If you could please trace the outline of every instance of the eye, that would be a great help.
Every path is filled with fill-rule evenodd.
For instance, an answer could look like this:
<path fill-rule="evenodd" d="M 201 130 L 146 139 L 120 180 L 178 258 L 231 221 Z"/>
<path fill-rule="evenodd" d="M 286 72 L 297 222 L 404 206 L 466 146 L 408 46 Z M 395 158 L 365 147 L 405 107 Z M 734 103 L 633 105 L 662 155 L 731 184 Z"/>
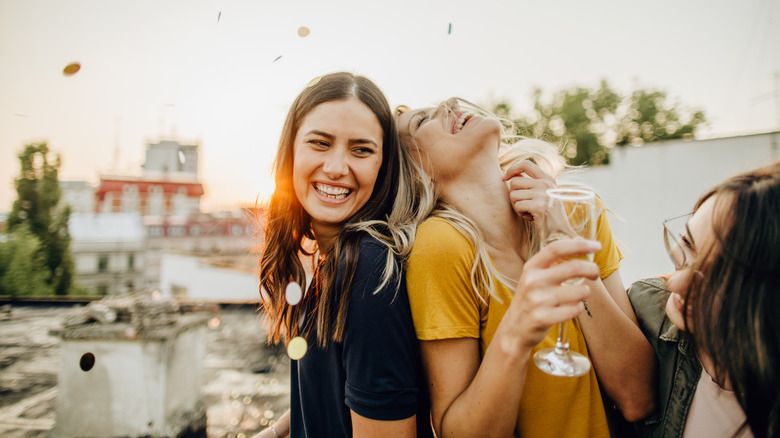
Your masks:
<path fill-rule="evenodd" d="M 361 157 L 366 157 L 371 155 L 375 153 L 375 150 L 369 147 L 357 147 L 353 149 L 353 153 L 358 156 Z"/>
<path fill-rule="evenodd" d="M 307 143 L 316 148 L 320 149 L 324 149 L 329 147 L 329 143 L 326 141 L 318 139 L 311 139 L 307 141 Z"/>
<path fill-rule="evenodd" d="M 428 115 L 423 113 L 419 118 L 416 124 L 417 128 L 419 128 L 422 124 L 422 123 L 428 119 Z"/>

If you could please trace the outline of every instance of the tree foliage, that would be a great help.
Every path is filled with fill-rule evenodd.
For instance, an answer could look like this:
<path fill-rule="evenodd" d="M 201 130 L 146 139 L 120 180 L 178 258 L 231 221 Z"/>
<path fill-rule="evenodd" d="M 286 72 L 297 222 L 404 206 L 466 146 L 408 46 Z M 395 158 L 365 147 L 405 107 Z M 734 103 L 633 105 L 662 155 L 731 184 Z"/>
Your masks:
<path fill-rule="evenodd" d="M 30 232 L 29 227 L 25 224 L 21 224 L 12 231 L 8 232 L 0 243 L 0 294 L 14 296 L 49 296 L 54 294 L 49 281 L 50 273 L 47 268 L 44 256 L 40 249 L 41 245 L 40 240 Z"/>
<path fill-rule="evenodd" d="M 520 134 L 528 137 L 539 138 L 560 146 L 562 152 L 570 164 L 576 165 L 587 164 L 591 165 L 608 164 L 610 150 L 616 146 L 634 145 L 638 146 L 648 142 L 692 137 L 698 127 L 706 121 L 703 111 L 697 110 L 686 110 L 679 105 L 668 103 L 666 92 L 652 89 L 639 89 L 623 97 L 610 87 L 606 80 L 602 80 L 598 88 L 572 87 L 555 92 L 549 101 L 544 101 L 542 90 L 537 88 L 532 92 L 533 108 L 531 114 L 513 120 Z M 507 117 L 511 114 L 511 105 L 505 100 L 493 106 L 495 114 Z"/>
<path fill-rule="evenodd" d="M 73 283 L 73 260 L 70 251 L 70 238 L 68 227 L 70 209 L 59 205 L 61 194 L 58 178 L 58 171 L 61 164 L 60 157 L 55 156 L 53 163 L 50 159 L 47 143 L 27 144 L 24 149 L 18 156 L 20 164 L 20 175 L 15 181 L 17 198 L 7 219 L 6 256 L 16 259 L 17 254 L 13 250 L 29 255 L 29 263 L 25 262 L 14 265 L 10 262 L 0 263 L 0 276 L 4 277 L 12 265 L 21 270 L 25 266 L 33 269 L 42 259 L 45 275 L 39 277 L 39 272 L 29 272 L 30 278 L 44 278 L 51 293 L 58 295 L 67 295 Z M 38 255 L 30 253 L 34 247 Z M 6 271 L 2 271 L 3 265 L 7 266 Z"/>

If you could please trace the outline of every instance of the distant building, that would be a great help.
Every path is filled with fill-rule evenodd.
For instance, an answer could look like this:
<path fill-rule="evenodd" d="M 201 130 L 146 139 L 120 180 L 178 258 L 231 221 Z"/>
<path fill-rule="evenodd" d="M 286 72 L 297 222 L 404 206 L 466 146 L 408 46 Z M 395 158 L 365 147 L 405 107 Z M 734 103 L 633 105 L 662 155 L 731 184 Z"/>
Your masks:
<path fill-rule="evenodd" d="M 130 213 L 72 213 L 69 220 L 69 232 L 71 236 L 71 251 L 74 261 L 74 280 L 76 284 L 87 289 L 92 293 L 101 295 L 133 291 L 143 286 L 145 281 L 146 232 L 139 215 Z"/>
<path fill-rule="evenodd" d="M 156 225 L 147 224 L 148 252 L 146 269 L 147 287 L 160 288 L 162 258 L 164 253 L 187 253 L 197 256 L 220 257 L 224 264 L 226 260 L 242 259 L 249 254 L 254 254 L 259 243 L 259 239 L 254 220 L 245 213 L 234 214 L 225 212 L 220 214 L 192 214 L 180 223 L 169 222 Z"/>
<path fill-rule="evenodd" d="M 72 251 L 76 260 L 76 283 L 97 293 L 118 292 L 129 289 L 156 289 L 182 286 L 200 296 L 190 281 L 185 284 L 182 278 L 195 278 L 189 270 L 181 271 L 182 263 L 171 264 L 174 272 L 167 272 L 168 284 L 161 284 L 163 254 L 189 254 L 211 264 L 217 263 L 220 268 L 208 272 L 237 271 L 229 274 L 250 282 L 247 264 L 256 264 L 256 248 L 260 242 L 255 219 L 243 210 L 237 213 L 226 212 L 206 214 L 200 211 L 200 201 L 205 191 L 198 177 L 199 159 L 199 145 L 164 140 L 147 145 L 146 158 L 141 175 L 101 175 L 96 187 L 84 181 L 62 181 L 63 201 L 71 206 Z M 216 295 L 212 299 L 228 298 L 238 300 L 248 292 L 235 291 Z M 125 240 L 131 236 L 135 243 L 131 245 Z M 84 227 L 95 226 L 92 233 Z M 97 234 L 101 235 L 102 241 L 94 239 Z M 132 264 L 132 273 L 126 268 Z"/>
<path fill-rule="evenodd" d="M 59 184 L 62 194 L 60 203 L 69 205 L 72 213 L 90 213 L 95 211 L 95 187 L 86 181 L 60 181 Z"/>

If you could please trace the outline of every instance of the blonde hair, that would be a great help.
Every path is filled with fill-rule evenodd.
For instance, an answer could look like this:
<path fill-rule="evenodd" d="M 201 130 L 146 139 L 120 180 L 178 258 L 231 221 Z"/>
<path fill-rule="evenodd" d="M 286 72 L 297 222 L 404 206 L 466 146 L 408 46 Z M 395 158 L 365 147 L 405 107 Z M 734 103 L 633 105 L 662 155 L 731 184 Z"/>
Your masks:
<path fill-rule="evenodd" d="M 485 118 L 497 120 L 501 126 L 500 141 L 498 148 L 498 157 L 501 168 L 504 172 L 512 165 L 524 160 L 530 160 L 555 177 L 561 174 L 567 167 L 564 159 L 558 152 L 556 147 L 542 140 L 530 139 L 517 135 L 515 125 L 510 121 L 500 117 L 480 106 L 460 98 L 451 98 L 441 103 L 448 112 L 455 104 Z M 425 181 L 434 190 L 436 203 L 432 205 L 428 216 L 441 218 L 445 220 L 457 230 L 471 243 L 475 250 L 474 259 L 470 272 L 470 280 L 473 290 L 482 301 L 486 303 L 486 295 L 498 299 L 494 278 L 511 289 L 515 287 L 516 279 L 512 279 L 501 273 L 491 261 L 483 235 L 477 225 L 468 217 L 454 206 L 441 199 L 430 178 Z M 529 221 L 522 221 L 523 233 L 529 238 L 529 254 L 526 255 L 526 259 L 538 252 L 540 247 L 539 235 L 535 225 Z M 414 138 L 407 133 L 399 132 L 399 138 L 404 149 L 418 151 L 418 157 L 423 158 L 419 152 L 419 148 Z M 421 202 L 421 206 L 427 205 Z"/>

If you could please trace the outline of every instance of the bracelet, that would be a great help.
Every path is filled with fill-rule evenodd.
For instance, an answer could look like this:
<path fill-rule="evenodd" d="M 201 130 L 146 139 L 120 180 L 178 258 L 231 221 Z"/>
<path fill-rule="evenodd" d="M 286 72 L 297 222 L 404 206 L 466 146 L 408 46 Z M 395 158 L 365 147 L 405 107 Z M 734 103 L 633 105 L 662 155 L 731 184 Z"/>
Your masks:
<path fill-rule="evenodd" d="M 271 431 L 273 432 L 276 438 L 281 438 L 281 437 L 277 432 L 274 427 L 275 426 L 270 426 Z"/>

